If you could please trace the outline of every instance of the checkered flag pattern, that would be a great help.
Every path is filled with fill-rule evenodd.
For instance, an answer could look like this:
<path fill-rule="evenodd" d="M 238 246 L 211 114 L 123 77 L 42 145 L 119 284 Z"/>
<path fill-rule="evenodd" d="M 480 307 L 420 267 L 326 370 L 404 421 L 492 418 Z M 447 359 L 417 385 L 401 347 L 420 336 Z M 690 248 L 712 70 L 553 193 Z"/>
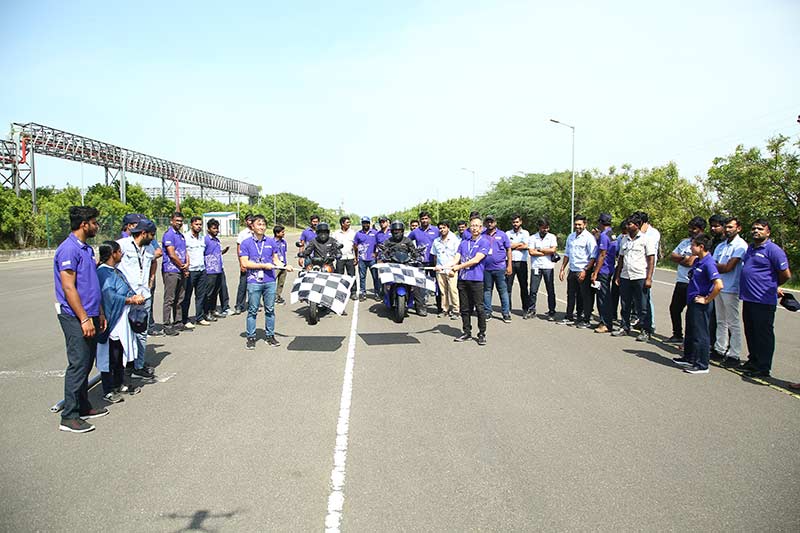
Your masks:
<path fill-rule="evenodd" d="M 312 271 L 300 272 L 294 282 L 290 296 L 290 302 L 293 304 L 300 300 L 313 302 L 330 309 L 340 315 L 344 312 L 350 294 L 351 288 L 355 282 L 355 277 L 340 274 Z"/>
<path fill-rule="evenodd" d="M 435 291 L 435 281 L 431 278 L 427 276 L 425 271 L 416 267 L 395 263 L 379 263 L 372 266 L 371 268 L 377 269 L 381 283 L 393 283 L 419 287 L 431 291 Z"/>

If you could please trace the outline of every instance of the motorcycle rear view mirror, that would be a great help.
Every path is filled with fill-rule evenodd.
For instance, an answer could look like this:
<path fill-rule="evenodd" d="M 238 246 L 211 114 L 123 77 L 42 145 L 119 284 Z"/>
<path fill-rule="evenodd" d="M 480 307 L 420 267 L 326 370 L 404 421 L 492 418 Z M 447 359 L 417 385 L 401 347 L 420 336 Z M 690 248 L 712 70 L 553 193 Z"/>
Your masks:
<path fill-rule="evenodd" d="M 338 249 L 342 249 L 343 248 L 343 244 L 339 243 L 337 243 L 337 247 Z"/>
<path fill-rule="evenodd" d="M 300 241 L 296 241 L 295 244 L 296 247 L 300 247 L 304 244 Z"/>

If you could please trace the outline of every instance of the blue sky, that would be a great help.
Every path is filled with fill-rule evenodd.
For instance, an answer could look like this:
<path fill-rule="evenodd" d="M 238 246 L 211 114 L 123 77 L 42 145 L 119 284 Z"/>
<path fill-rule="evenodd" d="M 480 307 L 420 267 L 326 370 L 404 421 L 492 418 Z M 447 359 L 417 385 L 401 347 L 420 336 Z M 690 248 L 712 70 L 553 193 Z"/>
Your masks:
<path fill-rule="evenodd" d="M 570 131 L 547 121 L 551 117 L 576 125 L 576 168 L 607 168 L 612 165 L 657 166 L 674 159 L 686 177 L 705 174 L 713 157 L 731 152 L 737 143 L 758 145 L 777 132 L 799 137 L 800 76 L 798 72 L 800 3 L 794 0 L 670 2 L 478 2 L 468 1 L 416 2 L 38 2 L 34 4 L 0 0 L 0 26 L 5 37 L 0 90 L 0 132 L 12 121 L 38 122 L 261 185 L 265 192 L 288 191 L 310 197 L 322 205 L 370 215 L 406 207 L 423 200 L 472 194 L 472 177 L 462 167 L 476 169 L 479 193 L 493 180 L 519 171 L 546 172 L 570 168 Z M 39 157 L 37 178 L 44 185 L 101 181 L 103 169 Z M 161 182 L 135 176 L 131 179 L 153 187 Z"/>

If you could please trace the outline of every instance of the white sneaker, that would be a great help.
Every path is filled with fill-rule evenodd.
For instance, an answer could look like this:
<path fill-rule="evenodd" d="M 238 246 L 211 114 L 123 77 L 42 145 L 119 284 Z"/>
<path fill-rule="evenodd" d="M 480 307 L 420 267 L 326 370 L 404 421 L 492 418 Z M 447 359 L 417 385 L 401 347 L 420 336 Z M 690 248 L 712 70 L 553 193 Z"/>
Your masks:
<path fill-rule="evenodd" d="M 184 328 L 190 330 L 192 330 L 196 328 L 195 324 L 192 323 L 192 322 L 188 322 L 184 324 Z"/>

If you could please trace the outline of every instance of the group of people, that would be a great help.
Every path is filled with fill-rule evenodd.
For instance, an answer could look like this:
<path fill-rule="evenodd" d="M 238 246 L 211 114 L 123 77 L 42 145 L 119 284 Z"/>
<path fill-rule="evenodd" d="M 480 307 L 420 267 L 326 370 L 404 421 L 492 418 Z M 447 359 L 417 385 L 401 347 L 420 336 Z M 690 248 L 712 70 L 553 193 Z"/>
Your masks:
<path fill-rule="evenodd" d="M 590 229 L 585 216 L 576 216 L 562 258 L 546 217 L 538 220 L 535 234 L 525 230 L 521 216 L 512 216 L 511 229 L 500 231 L 495 216 L 471 213 L 469 221 L 431 223 L 430 213 L 423 211 L 407 235 L 404 223 L 381 217 L 374 228 L 370 217 L 362 217 L 360 231 L 352 230 L 350 218 L 342 216 L 334 233 L 314 215 L 299 241 L 299 267 L 306 267 L 314 255 L 336 246 L 335 272 L 354 276 L 357 269 L 360 283 L 353 285 L 352 299 L 367 299 L 367 273 L 371 271 L 374 297 L 381 300 L 384 291 L 373 265 L 382 259 L 378 250 L 405 249 L 436 280 L 436 315 L 462 321 L 462 333 L 455 342 L 472 340 L 472 316 L 477 316 L 477 344 L 486 345 L 486 321 L 493 319 L 493 291 L 500 297 L 500 320 L 511 322 L 511 295 L 515 280 L 519 282 L 523 320 L 537 316 L 537 294 L 543 280 L 547 295 L 546 320 L 556 322 L 555 269 L 567 288 L 566 314 L 558 323 L 623 337 L 638 329 L 636 341 L 650 341 L 654 328 L 651 288 L 660 248 L 660 234 L 644 212 L 633 213 L 618 226 L 619 234 L 614 235 L 611 215 L 602 213 Z M 136 213 L 125 216 L 120 239 L 101 243 L 98 261 L 88 240 L 98 234 L 97 208 L 80 206 L 70 208 L 71 235 L 59 245 L 53 262 L 57 314 L 65 339 L 68 361 L 60 430 L 81 433 L 95 429 L 85 420 L 107 415 L 108 409 L 92 407 L 88 398 L 88 375 L 95 361 L 101 373 L 103 399 L 110 403 L 123 402 L 123 395 L 140 392 L 130 379 L 156 377 L 145 359 L 148 334 L 173 335 L 210 324 L 230 314 L 222 256 L 229 250 L 219 244 L 219 221 L 208 220 L 204 235 L 200 216 L 189 219 L 189 232 L 182 232 L 184 216 L 176 211 L 158 246 L 155 223 Z M 689 374 L 708 373 L 709 358 L 720 360 L 723 366 L 740 368 L 750 377 L 769 377 L 775 345 L 774 318 L 781 285 L 792 277 L 785 252 L 770 239 L 770 222 L 760 218 L 750 225 L 750 245 L 740 235 L 742 227 L 738 218 L 714 215 L 709 221 L 711 235 L 705 234 L 706 220 L 697 216 L 688 222 L 688 235 L 669 255 L 678 266 L 670 311 L 673 334 L 666 342 L 682 345 L 683 354 L 673 360 Z M 280 346 L 275 336 L 275 305 L 285 302 L 281 296 L 286 274 L 294 269 L 288 262 L 284 226 L 274 225 L 272 238 L 266 236 L 267 221 L 263 215 L 246 215 L 246 226 L 236 238 L 240 275 L 234 314 L 246 313 L 246 349 L 255 349 L 257 312 L 264 310 L 267 345 Z M 158 258 L 162 258 L 163 300 L 163 333 L 153 329 L 152 306 Z M 416 312 L 427 316 L 427 290 L 416 289 Z M 748 361 L 741 362 L 742 326 L 748 350 Z M 189 316 L 192 293 L 195 298 L 194 316 Z M 596 306 L 598 324 L 590 324 Z"/>

